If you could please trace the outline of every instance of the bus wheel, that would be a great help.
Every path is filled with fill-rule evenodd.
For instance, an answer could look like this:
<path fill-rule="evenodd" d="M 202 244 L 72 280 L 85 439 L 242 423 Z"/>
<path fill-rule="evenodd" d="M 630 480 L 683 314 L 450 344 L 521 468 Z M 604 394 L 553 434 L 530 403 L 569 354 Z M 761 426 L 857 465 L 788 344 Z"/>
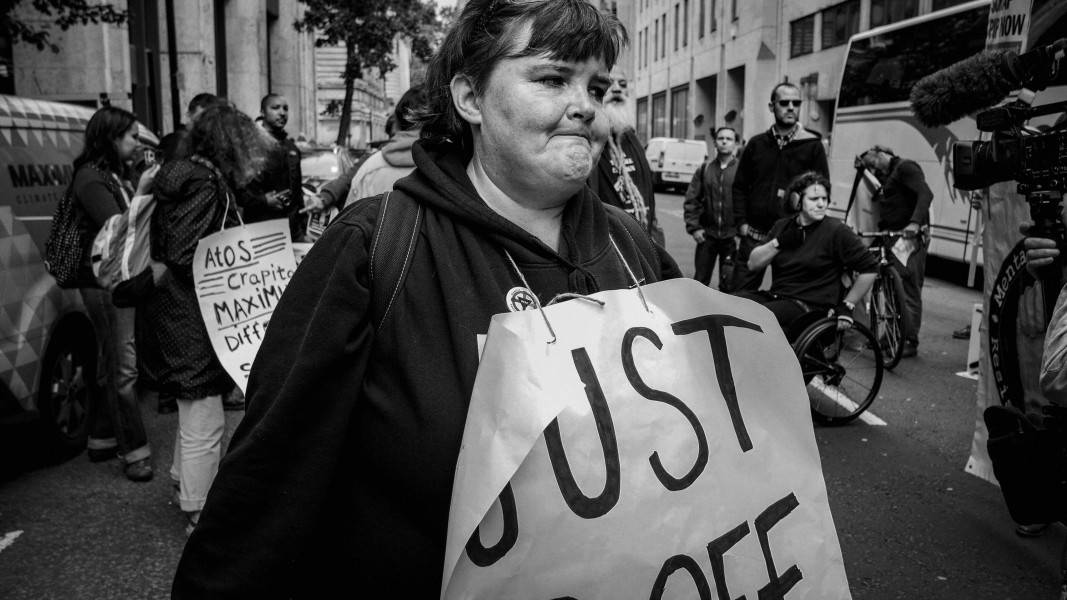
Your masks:
<path fill-rule="evenodd" d="M 38 406 L 51 460 L 64 460 L 82 452 L 86 446 L 91 422 L 91 413 L 96 408 L 91 396 L 96 393 L 97 352 L 94 334 L 90 326 L 79 321 L 72 321 L 63 324 L 58 328 L 49 343 L 42 365 L 41 380 L 38 392 Z"/>

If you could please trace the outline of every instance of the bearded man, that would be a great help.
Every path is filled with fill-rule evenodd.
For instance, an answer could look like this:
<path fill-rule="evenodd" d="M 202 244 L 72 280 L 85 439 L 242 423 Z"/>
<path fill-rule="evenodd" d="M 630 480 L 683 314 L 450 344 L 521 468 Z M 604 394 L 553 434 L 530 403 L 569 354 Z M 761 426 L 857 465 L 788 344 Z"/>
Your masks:
<path fill-rule="evenodd" d="M 655 218 L 655 202 L 651 169 L 644 154 L 643 146 L 634 131 L 636 114 L 630 95 L 626 73 L 617 66 L 610 74 L 611 86 L 603 100 L 604 110 L 610 126 L 611 134 L 599 159 L 597 168 L 590 176 L 588 184 L 603 202 L 619 207 L 639 221 L 657 244 L 663 246 L 665 242 L 663 232 Z"/>

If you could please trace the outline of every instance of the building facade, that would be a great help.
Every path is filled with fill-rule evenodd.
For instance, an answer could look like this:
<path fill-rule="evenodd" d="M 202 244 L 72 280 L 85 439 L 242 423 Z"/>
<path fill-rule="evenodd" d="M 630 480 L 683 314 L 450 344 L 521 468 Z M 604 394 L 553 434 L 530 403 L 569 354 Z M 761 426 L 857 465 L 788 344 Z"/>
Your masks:
<path fill-rule="evenodd" d="M 768 106 L 774 85 L 786 81 L 799 86 L 804 102 L 801 121 L 805 127 L 832 139 L 833 112 L 848 40 L 856 33 L 958 4 L 963 0 L 752 0 L 618 0 L 618 13 L 631 35 L 630 76 L 636 101 L 638 135 L 645 141 L 654 136 L 711 140 L 710 130 L 725 125 L 733 127 L 746 139 L 768 128 L 774 120 Z"/>
<path fill-rule="evenodd" d="M 33 27 L 48 30 L 62 51 L 55 53 L 10 40 L 0 31 L 0 93 L 94 106 L 106 102 L 135 112 L 142 123 L 159 136 L 174 131 L 184 119 L 188 102 L 198 93 L 207 92 L 228 98 L 249 115 L 258 116 L 260 99 L 269 92 L 283 94 L 290 103 L 289 133 L 295 138 L 327 145 L 336 140 L 338 119 L 322 113 L 331 99 L 343 99 L 343 48 L 315 48 L 313 35 L 297 32 L 292 24 L 303 16 L 305 5 L 289 0 L 113 0 L 112 5 L 129 11 L 129 21 L 121 26 L 103 24 L 78 26 L 62 32 L 49 18 L 34 11 L 31 2 L 22 2 L 15 8 L 21 19 Z M 349 139 L 352 145 L 361 146 L 384 136 L 384 124 L 397 99 L 408 86 L 410 54 L 405 44 L 398 44 L 397 69 L 383 80 L 374 72 L 358 82 Z"/>

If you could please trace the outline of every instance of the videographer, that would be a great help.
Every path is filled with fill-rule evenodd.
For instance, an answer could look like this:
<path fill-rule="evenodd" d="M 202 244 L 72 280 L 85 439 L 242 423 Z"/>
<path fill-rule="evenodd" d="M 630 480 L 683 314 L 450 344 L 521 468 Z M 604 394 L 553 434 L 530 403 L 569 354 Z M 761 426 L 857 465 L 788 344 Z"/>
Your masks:
<path fill-rule="evenodd" d="M 1042 393 L 1046 399 L 1053 403 L 1067 405 L 1067 288 L 1063 288 L 1060 292 L 1048 321 L 1042 355 L 1039 381 Z M 1036 278 L 1040 277 L 1040 270 L 1055 264 L 1055 259 L 1061 255 L 1055 240 L 1038 237 L 1026 237 L 1023 244 L 1026 249 L 1027 269 Z M 1067 226 L 1067 214 L 1063 214 L 1062 219 Z"/>

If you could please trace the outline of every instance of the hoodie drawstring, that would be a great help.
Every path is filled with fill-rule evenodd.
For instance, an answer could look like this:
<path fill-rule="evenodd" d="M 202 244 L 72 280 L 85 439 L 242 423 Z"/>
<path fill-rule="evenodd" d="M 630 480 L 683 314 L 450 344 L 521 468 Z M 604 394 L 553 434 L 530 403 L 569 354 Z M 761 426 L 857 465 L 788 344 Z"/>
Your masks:
<path fill-rule="evenodd" d="M 507 250 L 503 249 L 504 254 L 525 288 L 531 292 L 537 309 L 540 313 L 552 338 L 548 343 L 556 343 L 557 337 L 537 294 L 532 289 L 516 262 Z M 612 236 L 609 235 L 609 240 L 621 260 L 626 271 L 633 282 L 642 303 L 646 311 L 651 313 L 647 300 L 641 288 L 641 284 Z M 560 301 L 572 299 L 579 299 L 592 302 L 602 307 L 605 303 L 600 300 L 591 297 L 585 294 L 569 292 L 556 295 L 548 304 L 550 306 Z M 573 282 L 578 271 L 573 271 L 568 279 Z M 583 276 L 582 280 L 583 284 L 585 280 Z"/>

